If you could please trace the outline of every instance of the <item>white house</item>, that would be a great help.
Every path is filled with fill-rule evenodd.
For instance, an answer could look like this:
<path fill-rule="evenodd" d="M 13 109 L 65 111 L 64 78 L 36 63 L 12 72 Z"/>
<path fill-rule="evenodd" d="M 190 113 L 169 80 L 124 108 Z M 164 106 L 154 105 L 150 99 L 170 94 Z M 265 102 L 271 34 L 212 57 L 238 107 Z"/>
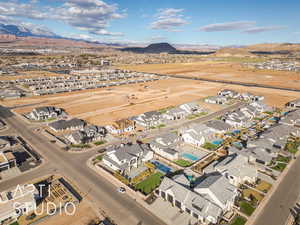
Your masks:
<path fill-rule="evenodd" d="M 109 149 L 103 158 L 103 163 L 110 168 L 115 171 L 120 173 L 121 174 L 125 175 L 129 173 L 133 167 L 137 168 L 145 162 L 151 160 L 153 157 L 153 152 L 145 145 L 133 144 L 135 145 L 126 145 L 122 147 Z"/>
<path fill-rule="evenodd" d="M 235 200 L 239 195 L 238 189 L 234 186 L 221 174 L 217 172 L 213 172 L 215 173 L 206 174 L 201 177 L 197 180 L 196 179 L 196 184 L 193 190 L 201 195 L 208 195 L 210 199 L 224 211 L 229 211 L 233 209 Z"/>
<path fill-rule="evenodd" d="M 215 134 L 210 128 L 203 124 L 193 124 L 188 127 L 183 128 L 179 131 L 182 137 L 183 141 L 187 143 L 198 147 L 202 146 L 205 142 L 214 138 Z"/>
<path fill-rule="evenodd" d="M 231 184 L 237 187 L 245 182 L 254 184 L 256 181 L 258 176 L 258 172 L 256 167 L 255 166 L 255 165 L 249 163 L 248 158 L 244 156 L 236 154 L 231 154 L 224 159 L 222 160 L 215 161 L 212 165 L 215 171 L 219 172 L 228 179 Z"/>
<path fill-rule="evenodd" d="M 173 108 L 169 110 L 161 116 L 165 119 L 170 120 L 179 120 L 184 118 L 189 114 L 186 111 L 178 107 L 174 108 Z"/>
<path fill-rule="evenodd" d="M 36 198 L 37 200 L 39 194 L 38 190 L 33 186 L 35 185 L 26 185 L 22 186 L 18 186 L 8 191 L 0 193 L 0 222 L 1 224 L 7 222 L 11 223 L 12 222 L 16 220 L 22 215 L 26 213 L 29 213 L 36 209 Z"/>
<path fill-rule="evenodd" d="M 63 111 L 62 109 L 50 106 L 44 106 L 46 107 L 42 107 L 34 108 L 30 114 L 29 115 L 29 116 L 31 119 L 39 121 L 44 120 L 57 118 L 59 116 L 63 113 Z"/>
<path fill-rule="evenodd" d="M 206 195 L 202 195 L 194 191 L 190 187 L 190 183 L 188 179 L 183 175 L 174 176 L 172 179 L 165 177 L 162 182 L 157 191 L 158 195 L 162 198 L 167 201 L 173 206 L 177 207 L 179 211 L 184 212 L 202 223 L 208 224 L 212 223 L 215 224 L 219 222 L 222 216 L 223 212 L 222 208 L 214 202 L 212 198 L 207 197 Z"/>

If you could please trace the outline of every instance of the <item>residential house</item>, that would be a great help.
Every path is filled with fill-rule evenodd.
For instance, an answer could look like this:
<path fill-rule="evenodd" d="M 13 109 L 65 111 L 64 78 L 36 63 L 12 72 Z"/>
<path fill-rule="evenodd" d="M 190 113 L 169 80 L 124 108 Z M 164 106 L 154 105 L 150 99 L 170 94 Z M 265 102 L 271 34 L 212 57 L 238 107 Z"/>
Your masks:
<path fill-rule="evenodd" d="M 53 122 L 47 125 L 56 132 L 58 132 L 70 130 L 78 130 L 83 129 L 86 123 L 82 120 L 77 118 L 72 118 L 74 119 L 66 120 L 60 120 Z"/>
<path fill-rule="evenodd" d="M 132 145 L 126 145 L 122 147 L 113 147 L 110 149 L 108 149 L 104 157 L 103 158 L 103 163 L 108 167 L 114 171 L 118 172 L 123 175 L 125 175 L 129 174 L 132 168 L 136 168 L 140 166 L 145 162 L 151 160 L 153 157 L 153 152 L 145 145 L 134 144 Z"/>
<path fill-rule="evenodd" d="M 275 147 L 274 147 L 272 142 L 265 139 L 259 139 L 257 140 L 248 142 L 246 148 L 238 148 L 235 146 L 231 146 L 228 150 L 230 154 L 237 154 L 246 157 L 249 162 L 254 164 L 257 163 L 264 165 L 269 165 L 272 161 L 272 160 L 278 156 L 278 152 L 281 150 Z"/>
<path fill-rule="evenodd" d="M 151 112 L 146 112 L 137 116 L 133 117 L 132 120 L 137 124 L 144 127 L 148 128 L 157 126 L 162 123 L 162 118 L 160 113 L 156 111 L 149 111 Z"/>
<path fill-rule="evenodd" d="M 135 127 L 135 122 L 131 120 L 127 119 L 123 119 L 116 121 L 112 124 L 105 127 L 109 133 L 111 133 L 117 135 L 134 131 Z"/>
<path fill-rule="evenodd" d="M 215 137 L 215 133 L 212 129 L 208 127 L 204 124 L 194 124 L 196 123 L 189 125 L 188 127 L 184 127 L 179 130 L 179 132 L 182 137 L 183 141 L 194 146 L 199 147 L 201 146 L 206 142 L 213 139 Z"/>
<path fill-rule="evenodd" d="M 218 92 L 219 97 L 220 96 L 232 98 L 237 98 L 241 95 L 239 93 L 233 90 L 228 89 L 224 89 Z"/>
<path fill-rule="evenodd" d="M 199 105 L 197 103 L 193 102 L 188 102 L 190 103 L 186 103 L 179 106 L 179 108 L 185 111 L 186 111 L 187 114 L 193 114 L 201 111 L 204 109 L 201 109 Z"/>
<path fill-rule="evenodd" d="M 16 167 L 17 163 L 16 164 L 16 159 L 12 152 L 10 151 L 0 151 L 0 172 L 6 170 L 10 169 L 11 168 Z"/>
<path fill-rule="evenodd" d="M 11 190 L 3 192 L 0 195 L 0 223 L 3 224 L 10 223 L 17 220 L 19 217 L 25 213 L 29 213 L 35 210 L 36 208 L 36 201 L 38 197 L 38 190 L 32 185 L 26 185 L 22 186 L 19 186 Z"/>
<path fill-rule="evenodd" d="M 163 157 L 172 161 L 177 160 L 179 156 L 179 153 L 175 149 L 180 142 L 180 137 L 173 133 L 170 133 L 163 136 L 157 138 L 153 141 L 150 142 L 150 148 L 157 154 Z"/>
<path fill-rule="evenodd" d="M 169 110 L 161 116 L 165 119 L 170 120 L 179 120 L 184 118 L 189 114 L 186 111 L 178 107 L 174 107 L 176 108 L 173 108 Z"/>
<path fill-rule="evenodd" d="M 239 195 L 238 189 L 233 185 L 229 182 L 229 180 L 225 178 L 222 174 L 218 172 L 216 172 L 212 173 L 206 174 L 198 178 L 195 182 L 195 184 L 194 191 L 200 194 L 201 195 L 206 196 L 210 199 L 217 205 L 225 212 L 229 211 L 233 209 L 235 200 Z"/>
<path fill-rule="evenodd" d="M 204 170 L 205 173 L 208 173 L 216 171 L 219 172 L 228 179 L 231 184 L 237 187 L 245 182 L 254 184 L 256 182 L 258 174 L 256 167 L 254 165 L 250 164 L 247 158 L 241 155 L 235 154 L 231 154 L 226 157 L 215 161 L 206 168 Z"/>
<path fill-rule="evenodd" d="M 237 109 L 239 110 L 235 110 L 235 111 L 228 114 L 223 117 L 224 122 L 225 122 L 232 126 L 237 128 L 240 127 L 250 127 L 252 123 L 249 121 L 251 117 L 248 116 L 250 116 L 250 112 L 245 113 L 246 110 L 241 111 L 243 110 Z"/>
<path fill-rule="evenodd" d="M 209 128 L 215 133 L 219 133 L 220 134 L 224 133 L 228 131 L 232 128 L 229 124 L 224 122 L 225 121 L 217 120 L 212 120 L 205 123 L 205 125 Z"/>
<path fill-rule="evenodd" d="M 291 126 L 295 126 L 300 127 L 300 109 L 296 109 L 298 110 L 294 110 L 289 112 L 281 118 L 280 123 L 283 124 Z"/>
<path fill-rule="evenodd" d="M 294 108 L 300 108 L 300 98 L 295 100 L 294 100 L 287 103 L 286 106 Z"/>
<path fill-rule="evenodd" d="M 100 140 L 104 138 L 105 137 L 107 132 L 105 128 L 106 127 L 102 127 L 91 125 L 87 126 L 86 125 L 83 129 L 72 132 L 72 133 L 65 136 L 67 140 L 73 144 L 82 144 Z"/>
<path fill-rule="evenodd" d="M 195 218 L 202 223 L 208 224 L 212 223 L 215 224 L 219 222 L 222 216 L 223 212 L 222 208 L 216 204 L 212 198 L 207 194 L 203 194 L 203 195 L 193 191 L 190 187 L 190 183 L 188 179 L 183 175 L 179 175 L 181 176 L 176 176 L 171 179 L 165 176 L 161 183 L 161 184 L 157 190 L 158 195 L 176 207 L 181 211 L 186 213 Z"/>
<path fill-rule="evenodd" d="M 223 96 L 209 96 L 211 97 L 207 97 L 204 101 L 208 103 L 215 104 L 222 104 L 220 105 L 224 104 L 227 104 L 229 102 L 227 98 Z"/>
<path fill-rule="evenodd" d="M 33 120 L 39 121 L 44 120 L 52 119 L 56 118 L 62 114 L 63 112 L 63 110 L 62 109 L 50 106 L 44 106 L 46 107 L 42 107 L 34 108 L 30 114 L 29 113 L 29 117 Z"/>
<path fill-rule="evenodd" d="M 264 100 L 264 97 L 262 96 L 258 96 L 248 92 L 244 93 L 242 93 L 240 97 L 242 99 L 246 101 L 260 101 Z"/>

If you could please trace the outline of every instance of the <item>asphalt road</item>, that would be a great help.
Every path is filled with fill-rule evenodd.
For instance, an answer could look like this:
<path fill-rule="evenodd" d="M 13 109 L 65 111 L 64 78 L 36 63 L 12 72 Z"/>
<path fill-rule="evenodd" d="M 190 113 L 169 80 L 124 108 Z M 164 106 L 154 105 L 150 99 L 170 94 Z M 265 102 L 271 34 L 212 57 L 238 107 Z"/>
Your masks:
<path fill-rule="evenodd" d="M 251 224 L 256 225 L 284 225 L 287 220 L 290 213 L 290 207 L 291 209 L 295 204 L 299 198 L 300 192 L 300 158 L 298 157 L 294 163 L 293 163 L 288 172 L 282 179 L 275 191 L 268 201 L 265 206 Z"/>
<path fill-rule="evenodd" d="M 10 127 L 9 131 L 14 132 L 21 136 L 37 151 L 43 156 L 45 163 L 39 168 L 7 181 L 1 182 L 0 191 L 6 190 L 9 187 L 24 183 L 31 180 L 47 174 L 56 173 L 63 175 L 72 180 L 89 199 L 99 207 L 99 210 L 104 210 L 116 223 L 124 225 L 133 225 L 142 222 L 143 225 L 163 225 L 165 223 L 140 205 L 133 199 L 126 195 L 119 194 L 116 190 L 116 187 L 104 178 L 101 177 L 92 170 L 87 167 L 86 161 L 96 153 L 93 151 L 77 154 L 72 154 L 64 151 L 54 144 L 50 143 L 46 137 L 39 133 L 34 132 L 32 128 L 21 119 L 6 108 L 0 106 L 0 115 Z M 186 124 L 196 122 L 204 122 L 222 115 L 227 112 L 237 108 L 242 105 L 239 103 L 227 108 L 192 121 L 185 122 Z M 165 128 L 149 133 L 147 137 L 153 137 L 165 133 L 184 125 L 180 122 L 174 126 Z"/>

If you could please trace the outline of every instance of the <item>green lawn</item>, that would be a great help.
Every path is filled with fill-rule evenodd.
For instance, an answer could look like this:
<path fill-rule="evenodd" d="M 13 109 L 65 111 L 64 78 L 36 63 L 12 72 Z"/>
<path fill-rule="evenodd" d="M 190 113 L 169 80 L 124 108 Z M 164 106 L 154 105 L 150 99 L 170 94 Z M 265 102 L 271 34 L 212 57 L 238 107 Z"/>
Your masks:
<path fill-rule="evenodd" d="M 230 224 L 231 225 L 244 225 L 247 221 L 245 218 L 240 216 L 236 216 L 232 221 Z"/>
<path fill-rule="evenodd" d="M 290 159 L 290 157 L 287 157 L 280 155 L 276 158 L 276 161 L 287 163 L 289 163 Z"/>
<path fill-rule="evenodd" d="M 202 145 L 202 147 L 209 150 L 213 150 L 217 149 L 218 146 L 209 142 L 206 142 L 206 143 Z"/>
<path fill-rule="evenodd" d="M 300 142 L 296 142 L 297 141 L 293 142 L 288 142 L 285 147 L 285 150 L 291 152 L 289 153 L 296 154 L 298 150 L 298 149 L 300 146 Z"/>
<path fill-rule="evenodd" d="M 207 112 L 202 112 L 200 113 L 192 114 L 188 116 L 187 115 L 187 119 L 191 120 L 194 119 L 195 119 L 202 116 L 207 115 Z"/>
<path fill-rule="evenodd" d="M 73 148 L 90 148 L 92 147 L 88 144 L 71 144 L 70 147 Z"/>
<path fill-rule="evenodd" d="M 278 162 L 276 166 L 272 167 L 272 169 L 282 172 L 280 171 L 283 171 L 287 165 L 286 163 Z"/>
<path fill-rule="evenodd" d="M 180 159 L 173 162 L 177 163 L 176 164 L 182 167 L 187 167 L 191 165 L 192 163 L 186 160 Z"/>
<path fill-rule="evenodd" d="M 161 176 L 162 178 L 163 174 L 159 172 L 158 172 L 154 174 L 153 174 L 143 181 L 139 183 L 135 186 L 136 189 L 147 195 L 153 191 L 153 190 L 159 186 L 161 181 Z"/>
<path fill-rule="evenodd" d="M 9 225 L 19 225 L 19 223 L 17 221 L 11 224 Z"/>
<path fill-rule="evenodd" d="M 254 212 L 255 208 L 249 203 L 245 201 L 241 201 L 239 204 L 240 208 L 240 211 L 245 214 L 249 216 L 252 216 L 250 215 Z"/>
<path fill-rule="evenodd" d="M 100 141 L 98 141 L 94 143 L 94 144 L 98 146 L 101 145 L 105 144 L 107 142 L 104 140 Z"/>
<path fill-rule="evenodd" d="M 102 161 L 103 157 L 103 155 L 100 155 L 95 158 L 97 161 Z"/>

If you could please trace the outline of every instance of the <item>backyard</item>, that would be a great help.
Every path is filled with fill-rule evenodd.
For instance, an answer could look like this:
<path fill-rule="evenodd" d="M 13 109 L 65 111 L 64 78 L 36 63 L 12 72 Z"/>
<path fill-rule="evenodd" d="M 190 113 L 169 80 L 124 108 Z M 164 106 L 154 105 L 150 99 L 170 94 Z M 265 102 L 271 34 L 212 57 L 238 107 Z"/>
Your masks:
<path fill-rule="evenodd" d="M 143 181 L 135 185 L 135 189 L 138 190 L 147 195 L 153 191 L 153 190 L 159 186 L 161 181 L 161 176 L 162 178 L 163 174 L 159 172 L 158 172 L 154 174 L 153 174 Z"/>
<path fill-rule="evenodd" d="M 298 150 L 298 149 L 300 146 L 300 142 L 298 141 L 291 141 L 287 142 L 287 143 L 285 147 L 285 150 L 293 154 L 296 154 Z"/>
<path fill-rule="evenodd" d="M 189 161 L 181 159 L 174 161 L 176 164 L 182 167 L 188 167 L 192 165 L 193 164 Z"/>

